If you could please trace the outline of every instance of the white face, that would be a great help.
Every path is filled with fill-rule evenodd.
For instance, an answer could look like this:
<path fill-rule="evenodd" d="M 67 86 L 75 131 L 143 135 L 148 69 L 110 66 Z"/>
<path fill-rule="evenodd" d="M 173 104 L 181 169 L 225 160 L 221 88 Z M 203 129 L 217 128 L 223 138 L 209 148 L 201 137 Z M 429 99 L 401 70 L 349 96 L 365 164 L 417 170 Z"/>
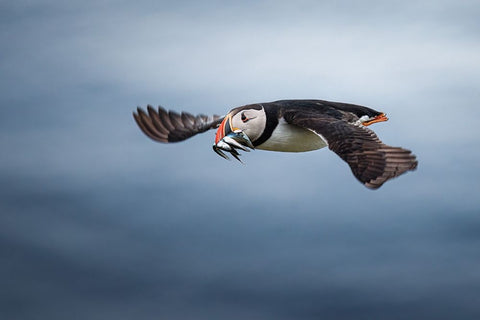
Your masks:
<path fill-rule="evenodd" d="M 266 115 L 263 107 L 259 110 L 253 109 L 245 109 L 240 111 L 234 115 L 231 119 L 231 125 L 233 129 L 237 128 L 241 130 L 249 137 L 251 141 L 255 141 L 260 137 L 264 130 L 266 125 Z"/>

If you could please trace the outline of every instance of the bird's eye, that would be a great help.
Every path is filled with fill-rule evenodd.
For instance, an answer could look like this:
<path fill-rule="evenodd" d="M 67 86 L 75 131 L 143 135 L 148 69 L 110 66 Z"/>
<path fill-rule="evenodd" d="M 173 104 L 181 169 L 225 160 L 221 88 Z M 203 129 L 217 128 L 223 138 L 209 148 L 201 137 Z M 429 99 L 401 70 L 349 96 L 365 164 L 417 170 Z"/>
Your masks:
<path fill-rule="evenodd" d="M 247 122 L 249 120 L 247 116 L 244 114 L 246 113 L 242 113 L 241 115 L 241 119 L 243 122 Z"/>

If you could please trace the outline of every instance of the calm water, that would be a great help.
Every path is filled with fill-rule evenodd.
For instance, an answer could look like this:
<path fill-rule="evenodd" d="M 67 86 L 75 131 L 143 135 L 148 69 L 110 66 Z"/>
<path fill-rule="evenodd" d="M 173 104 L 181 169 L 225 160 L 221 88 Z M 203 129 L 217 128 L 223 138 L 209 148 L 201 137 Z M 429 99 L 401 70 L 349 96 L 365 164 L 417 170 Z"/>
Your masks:
<path fill-rule="evenodd" d="M 93 181 L 89 184 L 77 184 L 73 181 L 35 179 L 4 173 L 2 178 L 0 235 L 2 285 L 1 312 L 4 319 L 33 319 L 38 317 L 52 319 L 129 319 L 133 318 L 194 319 L 352 319 L 390 318 L 397 319 L 474 319 L 480 315 L 480 250 L 480 218 L 477 212 L 438 207 L 418 199 L 412 203 L 392 205 L 380 198 L 373 206 L 303 198 L 299 201 L 262 199 L 262 195 L 252 198 L 227 199 L 240 193 L 194 183 L 190 185 L 147 181 L 146 175 L 124 181 Z"/>
<path fill-rule="evenodd" d="M 0 6 L 0 319 L 162 319 L 173 320 L 196 319 L 480 319 L 480 132 L 478 128 L 480 79 L 479 20 L 480 7 L 475 1 L 409 2 L 350 1 L 250 2 L 169 2 L 142 0 L 137 2 L 93 1 L 70 2 L 53 0 L 45 1 L 8 1 Z M 323 99 L 363 104 L 385 112 L 391 120 L 371 127 L 386 143 L 411 149 L 419 158 L 419 169 L 389 182 L 377 191 L 367 190 L 355 180 L 347 165 L 328 149 L 294 155 L 257 151 L 242 156 L 247 165 L 222 160 L 211 150 L 213 131 L 177 145 L 159 145 L 145 138 L 130 116 L 136 105 L 157 104 L 194 113 L 221 114 L 241 104 L 296 98 Z"/>

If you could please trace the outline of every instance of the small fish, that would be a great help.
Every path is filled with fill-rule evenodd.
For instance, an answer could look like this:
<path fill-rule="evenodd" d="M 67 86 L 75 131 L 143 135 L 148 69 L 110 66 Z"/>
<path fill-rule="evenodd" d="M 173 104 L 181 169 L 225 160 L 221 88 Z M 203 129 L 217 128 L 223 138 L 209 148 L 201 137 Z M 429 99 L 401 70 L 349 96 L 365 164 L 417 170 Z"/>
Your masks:
<path fill-rule="evenodd" d="M 242 163 L 244 163 L 239 159 L 240 153 L 236 150 L 239 149 L 247 152 L 251 151 L 248 148 L 254 149 L 254 147 L 247 135 L 240 130 L 236 130 L 229 134 L 224 137 L 217 143 L 213 145 L 213 150 L 219 155 L 224 158 L 228 160 L 228 157 L 223 151 L 231 152 L 230 153 L 233 157 Z"/>

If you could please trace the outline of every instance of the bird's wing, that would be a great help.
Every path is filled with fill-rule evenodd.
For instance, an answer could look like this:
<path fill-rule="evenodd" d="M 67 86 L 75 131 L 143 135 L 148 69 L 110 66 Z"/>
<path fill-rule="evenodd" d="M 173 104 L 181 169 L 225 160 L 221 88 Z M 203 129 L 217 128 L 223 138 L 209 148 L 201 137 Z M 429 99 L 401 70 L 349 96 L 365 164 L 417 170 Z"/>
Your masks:
<path fill-rule="evenodd" d="M 330 149 L 348 163 L 355 177 L 367 187 L 374 189 L 378 188 L 389 179 L 396 177 L 407 171 L 416 169 L 418 163 L 415 156 L 408 150 L 398 147 L 389 146 L 383 143 L 376 135 L 373 131 L 362 125 L 355 125 L 346 121 L 311 112 L 309 113 L 304 113 L 296 111 L 287 111 L 284 115 L 285 120 L 289 123 L 311 130 L 323 138 L 327 143 Z"/>
<path fill-rule="evenodd" d="M 191 114 L 184 112 L 180 114 L 173 111 L 167 111 L 160 106 L 156 111 L 150 104 L 147 108 L 148 113 L 141 108 L 137 108 L 137 113 L 133 112 L 133 117 L 140 128 L 147 136 L 156 141 L 166 143 L 176 142 L 185 140 L 195 135 L 218 127 L 223 119 L 222 116 L 215 115 L 211 116 L 201 115 L 194 116 Z"/>

